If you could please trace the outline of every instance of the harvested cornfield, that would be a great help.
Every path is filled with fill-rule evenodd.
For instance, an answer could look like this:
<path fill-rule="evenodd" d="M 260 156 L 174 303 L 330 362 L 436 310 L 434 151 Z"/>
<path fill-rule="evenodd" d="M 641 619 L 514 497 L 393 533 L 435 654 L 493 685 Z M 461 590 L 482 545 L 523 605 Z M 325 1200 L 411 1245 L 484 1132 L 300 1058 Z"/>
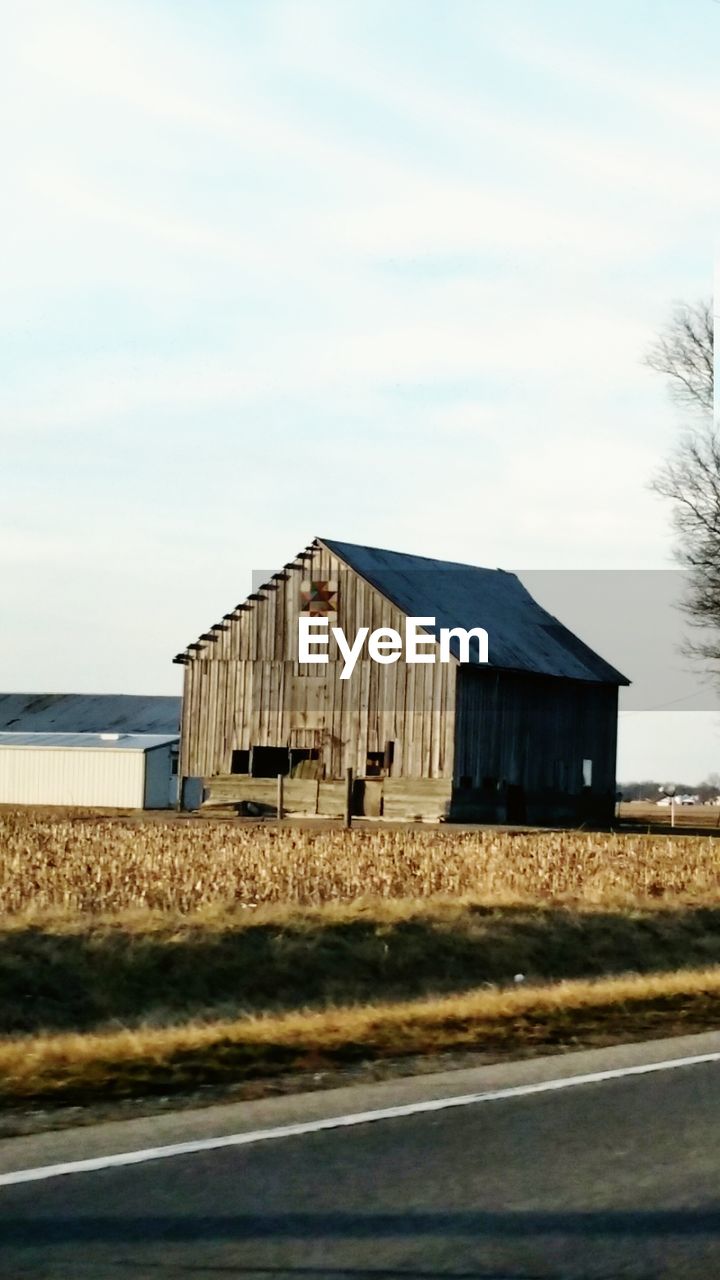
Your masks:
<path fill-rule="evenodd" d="M 673 837 L 574 832 L 545 833 L 454 832 L 452 828 L 402 831 L 389 830 L 323 831 L 217 822 L 185 823 L 159 821 L 140 823 L 122 819 L 47 817 L 9 811 L 0 817 L 0 909 L 6 916 L 49 912 L 106 914 L 142 909 L 189 913 L 208 907 L 253 907 L 264 904 L 317 905 L 377 899 L 471 898 L 492 904 L 513 901 L 571 901 L 614 904 L 659 899 L 700 903 L 717 901 L 720 884 L 720 844 L 711 837 Z"/>

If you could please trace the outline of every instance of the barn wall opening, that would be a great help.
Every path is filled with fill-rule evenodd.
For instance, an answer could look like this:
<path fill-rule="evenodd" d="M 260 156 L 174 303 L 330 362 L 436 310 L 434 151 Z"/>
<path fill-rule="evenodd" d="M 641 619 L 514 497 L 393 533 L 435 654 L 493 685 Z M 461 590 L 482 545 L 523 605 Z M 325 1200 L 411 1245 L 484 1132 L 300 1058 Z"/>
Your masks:
<path fill-rule="evenodd" d="M 313 748 L 294 748 L 290 748 L 290 776 L 295 777 L 315 778 L 321 776 L 320 757 L 319 749 Z"/>
<path fill-rule="evenodd" d="M 251 773 L 253 777 L 272 778 L 280 774 L 287 776 L 290 770 L 290 753 L 288 747 L 253 746 L 251 758 Z"/>
<path fill-rule="evenodd" d="M 231 767 L 230 772 L 233 774 L 244 774 L 246 775 L 250 773 L 250 754 L 249 750 L 233 750 L 231 758 Z"/>

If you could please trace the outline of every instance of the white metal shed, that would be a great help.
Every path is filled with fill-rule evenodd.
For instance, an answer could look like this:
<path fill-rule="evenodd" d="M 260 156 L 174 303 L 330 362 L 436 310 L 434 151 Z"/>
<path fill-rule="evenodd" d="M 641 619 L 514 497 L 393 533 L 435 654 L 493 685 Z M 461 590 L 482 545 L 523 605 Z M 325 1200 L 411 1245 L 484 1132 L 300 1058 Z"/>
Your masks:
<path fill-rule="evenodd" d="M 0 803 L 160 809 L 173 807 L 176 796 L 178 737 L 165 734 L 0 732 Z"/>

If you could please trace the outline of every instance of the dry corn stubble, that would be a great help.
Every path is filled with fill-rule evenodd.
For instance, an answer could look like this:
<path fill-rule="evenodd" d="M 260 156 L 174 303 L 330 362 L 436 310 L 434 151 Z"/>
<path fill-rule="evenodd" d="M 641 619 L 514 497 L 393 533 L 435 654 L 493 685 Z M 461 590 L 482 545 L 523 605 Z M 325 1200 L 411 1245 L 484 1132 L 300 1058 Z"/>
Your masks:
<path fill-rule="evenodd" d="M 8 916 L 47 912 L 108 913 L 147 909 L 188 913 L 210 906 L 250 906 L 280 903 L 303 906 L 356 902 L 370 898 L 411 899 L 472 896 L 490 903 L 512 900 L 571 900 L 593 904 L 653 899 L 716 902 L 720 885 L 720 843 L 711 837 L 630 835 L 573 831 L 514 834 L 490 831 L 463 832 L 445 828 L 425 830 L 315 830 L 206 821 L 187 823 L 96 818 L 50 817 L 10 811 L 0 816 L 0 911 Z"/>

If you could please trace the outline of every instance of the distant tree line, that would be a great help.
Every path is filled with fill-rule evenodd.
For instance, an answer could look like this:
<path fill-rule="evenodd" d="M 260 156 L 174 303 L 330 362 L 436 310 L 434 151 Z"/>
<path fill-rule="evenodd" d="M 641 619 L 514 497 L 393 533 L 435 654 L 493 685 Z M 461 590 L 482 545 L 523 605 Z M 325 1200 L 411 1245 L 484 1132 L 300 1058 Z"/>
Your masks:
<path fill-rule="evenodd" d="M 682 794 L 697 795 L 701 802 L 707 802 L 715 799 L 720 793 L 720 773 L 711 773 L 703 782 L 690 784 L 686 782 L 666 779 L 661 782 L 654 780 L 648 780 L 618 784 L 624 801 L 643 800 L 655 801 L 659 799 L 662 792 L 662 788 L 672 781 L 678 795 Z"/>

